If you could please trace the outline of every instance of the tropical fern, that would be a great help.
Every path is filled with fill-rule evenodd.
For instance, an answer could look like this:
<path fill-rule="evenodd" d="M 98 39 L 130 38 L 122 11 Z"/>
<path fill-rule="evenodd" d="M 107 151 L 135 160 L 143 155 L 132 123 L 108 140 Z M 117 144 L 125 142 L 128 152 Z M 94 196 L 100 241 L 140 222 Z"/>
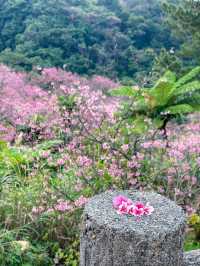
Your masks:
<path fill-rule="evenodd" d="M 143 88 L 139 90 L 129 87 L 123 87 L 116 89 L 111 92 L 112 95 L 117 96 L 127 97 L 131 100 L 128 109 L 126 102 L 126 107 L 122 113 L 123 117 L 131 118 L 137 125 L 137 121 L 140 121 L 139 117 L 141 116 L 142 120 L 144 120 L 144 116 L 149 118 L 153 121 L 156 121 L 156 125 L 161 129 L 165 127 L 168 121 L 175 117 L 179 115 L 191 113 L 196 111 L 200 111 L 200 67 L 196 67 L 187 74 L 181 78 L 177 80 L 175 74 L 170 71 L 167 71 L 164 76 L 159 79 L 153 87 L 149 89 Z"/>

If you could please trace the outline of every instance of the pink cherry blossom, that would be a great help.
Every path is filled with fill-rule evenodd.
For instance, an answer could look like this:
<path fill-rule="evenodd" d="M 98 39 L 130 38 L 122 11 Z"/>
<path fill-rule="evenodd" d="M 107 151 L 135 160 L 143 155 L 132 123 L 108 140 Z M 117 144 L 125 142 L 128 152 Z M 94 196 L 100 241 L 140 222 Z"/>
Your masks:
<path fill-rule="evenodd" d="M 118 209 L 120 205 L 122 205 L 124 203 L 128 204 L 126 205 L 131 205 L 132 203 L 132 201 L 126 197 L 122 195 L 118 195 L 120 196 L 116 196 L 113 200 L 113 204 L 114 208 Z"/>

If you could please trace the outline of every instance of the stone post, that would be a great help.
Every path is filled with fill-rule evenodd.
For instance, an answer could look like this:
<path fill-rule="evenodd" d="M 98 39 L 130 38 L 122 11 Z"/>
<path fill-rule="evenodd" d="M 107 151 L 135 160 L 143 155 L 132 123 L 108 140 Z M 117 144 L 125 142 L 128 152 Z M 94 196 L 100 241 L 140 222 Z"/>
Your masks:
<path fill-rule="evenodd" d="M 183 210 L 170 200 L 158 194 L 149 192 L 142 193 L 131 191 L 123 192 L 109 192 L 93 197 L 86 206 L 84 212 L 81 236 L 80 253 L 80 266 L 183 266 L 185 262 L 183 259 L 183 247 L 185 223 L 185 216 Z M 123 195 L 128 197 L 135 202 L 140 201 L 144 203 L 149 202 L 155 209 L 153 213 L 149 216 L 144 216 L 139 220 L 134 216 L 118 214 L 112 205 L 112 199 L 118 195 Z"/>
<path fill-rule="evenodd" d="M 200 250 L 192 250 L 194 251 L 186 252 L 184 254 L 184 266 L 200 266 Z"/>

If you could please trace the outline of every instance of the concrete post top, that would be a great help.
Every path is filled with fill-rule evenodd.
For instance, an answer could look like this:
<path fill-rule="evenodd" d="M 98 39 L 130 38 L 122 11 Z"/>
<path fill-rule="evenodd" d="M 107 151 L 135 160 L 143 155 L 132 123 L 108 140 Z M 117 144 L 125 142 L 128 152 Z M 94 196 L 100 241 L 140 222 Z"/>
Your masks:
<path fill-rule="evenodd" d="M 163 235 L 170 234 L 176 231 L 181 227 L 185 225 L 186 218 L 184 212 L 181 207 L 177 206 L 174 202 L 156 193 L 152 192 L 144 192 L 144 193 L 132 191 L 115 191 L 113 192 L 109 191 L 102 194 L 98 195 L 94 197 L 86 204 L 84 214 L 88 218 L 93 221 L 100 226 L 106 227 L 110 229 L 119 233 L 125 233 L 143 236 L 149 238 L 153 239 L 157 239 Z M 116 210 L 113 207 L 113 198 L 119 195 L 123 195 L 129 198 L 134 202 L 139 202 L 145 203 L 149 202 L 154 208 L 154 212 L 149 216 L 142 216 L 139 221 L 136 217 L 129 215 L 124 215 L 118 214 Z"/>

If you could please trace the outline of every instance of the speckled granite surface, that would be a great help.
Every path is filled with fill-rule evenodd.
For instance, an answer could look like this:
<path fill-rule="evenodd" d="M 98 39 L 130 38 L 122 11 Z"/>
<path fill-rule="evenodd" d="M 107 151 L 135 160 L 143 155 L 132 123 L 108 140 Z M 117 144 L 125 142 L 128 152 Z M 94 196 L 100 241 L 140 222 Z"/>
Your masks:
<path fill-rule="evenodd" d="M 184 266 L 200 266 L 200 250 L 193 250 L 195 251 L 185 252 L 184 255 Z"/>
<path fill-rule="evenodd" d="M 81 266 L 162 266 L 183 266 L 183 253 L 182 248 L 184 237 L 185 219 L 185 215 L 181 208 L 173 202 L 158 194 L 149 192 L 144 194 L 139 192 L 129 191 L 122 192 L 109 192 L 96 196 L 89 201 L 85 208 L 82 227 L 80 253 L 81 251 Z M 119 215 L 112 206 L 112 201 L 113 197 L 122 194 L 136 201 L 149 202 L 155 209 L 152 215 L 142 217 L 139 222 L 136 217 L 126 215 Z"/>

